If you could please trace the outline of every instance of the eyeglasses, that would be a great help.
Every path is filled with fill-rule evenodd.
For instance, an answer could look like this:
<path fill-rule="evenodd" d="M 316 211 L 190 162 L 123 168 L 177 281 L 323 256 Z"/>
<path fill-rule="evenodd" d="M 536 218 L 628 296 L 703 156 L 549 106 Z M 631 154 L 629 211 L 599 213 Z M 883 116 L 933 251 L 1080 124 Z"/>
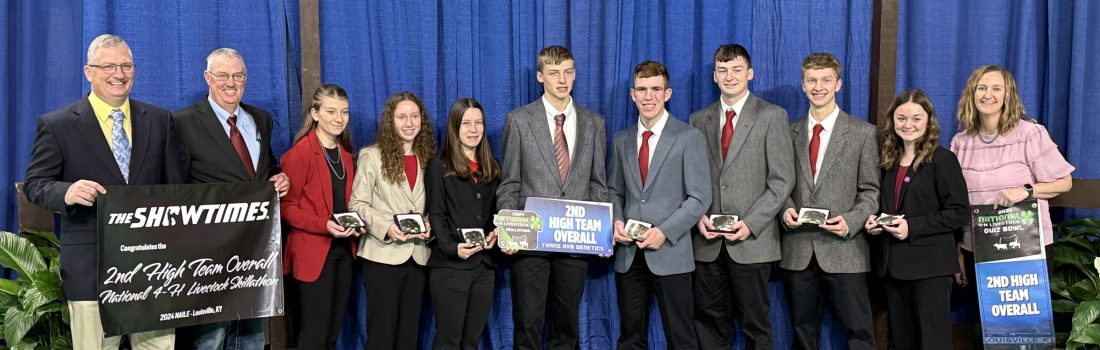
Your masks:
<path fill-rule="evenodd" d="M 213 75 L 217 81 L 227 81 L 231 76 L 233 80 L 237 82 L 243 82 L 246 77 L 246 73 L 236 73 L 232 74 L 224 73 L 216 73 L 208 71 L 206 72 Z"/>
<path fill-rule="evenodd" d="M 123 72 L 130 72 L 134 69 L 135 65 L 131 63 L 125 63 L 123 64 L 107 64 L 101 65 L 87 64 L 87 66 L 96 68 L 100 69 L 103 73 L 112 73 L 116 71 L 116 68 L 121 68 Z"/>

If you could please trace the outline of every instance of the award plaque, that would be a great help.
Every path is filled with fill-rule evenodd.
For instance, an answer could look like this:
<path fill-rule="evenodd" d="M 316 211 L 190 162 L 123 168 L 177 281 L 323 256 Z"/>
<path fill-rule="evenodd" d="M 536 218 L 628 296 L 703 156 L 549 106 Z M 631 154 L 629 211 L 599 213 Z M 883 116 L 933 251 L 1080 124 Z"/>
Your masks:
<path fill-rule="evenodd" d="M 739 220 L 739 217 L 736 215 L 713 214 L 709 216 L 709 218 L 713 227 L 712 231 L 722 233 L 732 233 L 736 224 Z"/>
<path fill-rule="evenodd" d="M 398 214 L 394 215 L 394 221 L 400 231 L 406 235 L 417 235 L 427 232 L 424 223 L 424 219 L 422 215 L 418 213 L 408 213 L 406 214 Z"/>
<path fill-rule="evenodd" d="M 644 240 L 646 231 L 652 227 L 653 225 L 649 223 L 632 219 L 628 219 L 625 225 L 624 230 L 626 234 L 630 238 L 635 241 L 640 241 Z"/>
<path fill-rule="evenodd" d="M 460 230 L 466 244 L 467 243 L 473 244 L 476 246 L 480 246 L 487 249 L 488 243 L 487 245 L 486 235 L 483 229 L 477 228 L 466 228 Z"/>
<path fill-rule="evenodd" d="M 821 225 L 826 223 L 827 219 L 828 219 L 829 211 L 824 209 L 812 208 L 804 207 L 800 209 L 798 221 L 803 224 Z"/>
<path fill-rule="evenodd" d="M 331 218 L 335 222 L 345 229 L 353 228 L 359 231 L 364 230 L 366 226 L 365 222 L 357 212 L 344 212 L 342 213 L 334 213 Z"/>
<path fill-rule="evenodd" d="M 882 213 L 877 219 L 876 217 L 875 224 L 879 226 L 891 226 L 893 221 L 895 220 L 904 218 L 904 215 L 898 215 Z"/>

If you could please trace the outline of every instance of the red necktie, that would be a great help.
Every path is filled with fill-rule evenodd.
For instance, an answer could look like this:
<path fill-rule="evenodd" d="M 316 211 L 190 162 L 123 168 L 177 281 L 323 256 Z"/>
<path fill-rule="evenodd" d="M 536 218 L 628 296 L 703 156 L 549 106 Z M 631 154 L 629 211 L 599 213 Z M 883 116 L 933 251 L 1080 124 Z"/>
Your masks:
<path fill-rule="evenodd" d="M 564 114 L 555 115 L 555 123 L 556 127 L 554 137 L 554 151 L 559 169 L 559 175 L 562 182 L 564 184 L 567 178 L 570 163 L 569 152 L 563 126 L 566 117 Z"/>
<path fill-rule="evenodd" d="M 723 161 L 725 160 L 730 142 L 732 138 L 733 132 L 733 119 L 736 115 L 736 113 L 732 108 L 725 113 L 726 119 L 725 123 L 722 129 L 721 141 Z"/>
<path fill-rule="evenodd" d="M 653 132 L 648 130 L 642 133 L 642 141 L 641 146 L 639 152 L 639 169 L 643 186 L 645 185 L 647 178 L 648 171 L 649 165 L 649 145 L 648 141 L 653 134 Z"/>
<path fill-rule="evenodd" d="M 820 124 L 816 124 L 813 129 L 813 134 L 809 144 L 809 155 L 810 165 L 812 177 L 816 177 L 817 165 L 817 160 L 819 151 L 820 141 L 820 134 L 823 130 L 823 126 Z"/>
<path fill-rule="evenodd" d="M 228 124 L 230 127 L 230 140 L 235 149 L 238 156 L 242 162 L 248 174 L 253 182 L 256 178 L 256 175 L 249 151 L 242 135 L 236 125 L 236 115 L 230 115 L 228 119 Z"/>

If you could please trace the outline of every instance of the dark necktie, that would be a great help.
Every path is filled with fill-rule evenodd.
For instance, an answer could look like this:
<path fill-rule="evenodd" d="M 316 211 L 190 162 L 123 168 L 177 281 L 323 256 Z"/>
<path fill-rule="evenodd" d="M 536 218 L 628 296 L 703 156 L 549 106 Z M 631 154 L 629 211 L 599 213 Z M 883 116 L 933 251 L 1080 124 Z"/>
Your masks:
<path fill-rule="evenodd" d="M 564 184 L 566 180 L 570 164 L 570 157 L 568 147 L 563 128 L 564 122 L 566 117 L 565 114 L 560 114 L 555 117 L 555 125 L 556 127 L 554 137 L 554 151 L 559 171 L 559 175 L 562 183 Z"/>
<path fill-rule="evenodd" d="M 816 124 L 813 129 L 813 134 L 809 144 L 809 155 L 810 165 L 812 177 L 816 178 L 817 165 L 817 161 L 819 152 L 820 142 L 820 135 L 823 130 L 823 126 L 820 124 Z"/>
<path fill-rule="evenodd" d="M 723 161 L 725 161 L 729 145 L 732 138 L 733 132 L 733 119 L 736 115 L 736 113 L 732 108 L 725 113 L 726 118 L 725 123 L 722 129 L 721 146 Z"/>
<path fill-rule="evenodd" d="M 647 179 L 649 164 L 649 140 L 652 135 L 653 137 L 653 132 L 648 130 L 642 133 L 642 141 L 639 152 L 639 168 L 641 179 L 643 186 L 645 185 Z"/>
<path fill-rule="evenodd" d="M 228 119 L 228 124 L 230 128 L 230 140 L 235 149 L 238 156 L 244 166 L 247 173 L 253 181 L 256 179 L 256 175 L 249 151 L 243 137 L 236 124 L 236 115 L 230 115 Z"/>

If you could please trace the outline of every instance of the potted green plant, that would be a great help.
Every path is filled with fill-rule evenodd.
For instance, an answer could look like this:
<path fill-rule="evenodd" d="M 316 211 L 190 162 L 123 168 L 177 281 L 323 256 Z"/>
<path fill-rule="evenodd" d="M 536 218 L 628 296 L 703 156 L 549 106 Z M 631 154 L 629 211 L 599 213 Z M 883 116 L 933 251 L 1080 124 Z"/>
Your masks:
<path fill-rule="evenodd" d="M 1055 295 L 1052 301 L 1054 312 L 1072 314 L 1072 329 L 1069 333 L 1062 332 L 1056 333 L 1057 342 L 1068 350 L 1079 349 L 1100 349 L 1100 272 L 1100 226 L 1100 220 L 1090 218 L 1069 220 L 1054 226 L 1061 232 L 1061 238 L 1056 241 L 1048 252 L 1054 256 L 1054 272 L 1051 277 L 1050 286 Z"/>
<path fill-rule="evenodd" d="M 14 270 L 16 274 L 14 279 L 0 278 L 0 312 L 3 316 L 0 320 L 0 335 L 10 349 L 72 349 L 72 344 L 67 310 L 61 285 L 59 258 L 59 241 L 54 233 L 46 231 L 24 231 L 21 236 L 10 232 L 0 231 L 0 266 Z"/>

